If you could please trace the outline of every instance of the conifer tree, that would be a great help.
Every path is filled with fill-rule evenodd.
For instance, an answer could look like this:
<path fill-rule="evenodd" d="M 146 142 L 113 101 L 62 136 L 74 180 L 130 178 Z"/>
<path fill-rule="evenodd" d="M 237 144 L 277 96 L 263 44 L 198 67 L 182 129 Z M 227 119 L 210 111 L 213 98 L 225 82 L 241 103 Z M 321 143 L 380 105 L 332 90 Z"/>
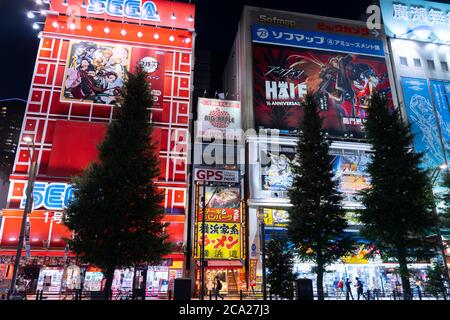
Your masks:
<path fill-rule="evenodd" d="M 450 171 L 447 169 L 444 173 L 442 183 L 443 186 L 446 190 L 442 198 L 445 207 L 443 213 L 441 213 L 440 218 L 440 224 L 442 228 L 450 228 Z"/>
<path fill-rule="evenodd" d="M 443 294 L 445 298 L 446 290 L 444 275 L 444 270 L 440 263 L 433 263 L 432 268 L 428 267 L 427 274 L 427 280 L 425 288 L 425 291 L 430 294 L 437 298 Z"/>
<path fill-rule="evenodd" d="M 315 271 L 317 275 L 317 291 L 319 300 L 323 300 L 323 277 L 326 265 L 333 263 L 351 251 L 352 243 L 350 239 L 344 236 L 344 229 L 348 226 L 345 217 L 345 212 L 341 205 L 342 197 L 338 189 L 338 183 L 334 178 L 329 155 L 329 144 L 326 138 L 316 101 L 312 95 L 308 93 L 303 104 L 304 115 L 300 125 L 297 147 L 297 155 L 292 168 L 294 179 L 289 195 L 292 206 L 289 211 L 290 221 L 288 228 L 288 233 L 296 247 L 299 258 L 304 261 L 313 261 L 316 265 Z"/>
<path fill-rule="evenodd" d="M 375 93 L 370 99 L 368 114 L 365 124 L 368 142 L 372 145 L 373 153 L 372 161 L 368 166 L 368 171 L 371 176 L 371 188 L 362 191 L 363 201 L 365 209 L 360 211 L 359 218 L 363 224 L 362 235 L 373 243 L 380 251 L 383 257 L 394 258 L 399 264 L 399 271 L 405 300 L 411 298 L 411 289 L 409 279 L 408 263 L 433 256 L 437 247 L 436 237 L 434 233 L 437 221 L 433 212 L 433 200 L 427 171 L 420 169 L 422 154 L 415 153 L 412 147 L 413 137 L 408 126 L 403 123 L 397 110 L 393 111 L 388 108 L 387 101 Z"/>
<path fill-rule="evenodd" d="M 150 108 L 153 103 L 148 83 L 146 79 L 147 75 L 139 66 L 134 74 L 129 73 L 126 81 L 121 105 L 117 107 L 117 117 L 108 127 L 104 140 L 99 146 L 99 160 L 91 164 L 82 174 L 73 180 L 75 199 L 65 211 L 64 221 L 67 227 L 74 231 L 74 237 L 69 243 L 71 251 L 77 254 L 83 262 L 101 268 L 106 279 L 104 291 L 107 298 L 109 295 L 115 269 L 146 263 L 155 264 L 159 262 L 162 255 L 168 253 L 170 247 L 166 242 L 167 236 L 164 231 L 166 226 L 162 221 L 164 212 L 162 206 L 163 196 L 154 182 L 158 177 L 159 160 L 151 141 L 152 127 L 150 123 Z"/>
<path fill-rule="evenodd" d="M 271 293 L 277 295 L 282 298 L 293 298 L 294 282 L 296 278 L 296 275 L 293 270 L 294 266 L 294 252 L 292 247 L 285 235 L 277 235 L 270 240 L 267 245 L 267 255 L 266 266 L 268 270 L 267 281 L 270 287 Z"/>

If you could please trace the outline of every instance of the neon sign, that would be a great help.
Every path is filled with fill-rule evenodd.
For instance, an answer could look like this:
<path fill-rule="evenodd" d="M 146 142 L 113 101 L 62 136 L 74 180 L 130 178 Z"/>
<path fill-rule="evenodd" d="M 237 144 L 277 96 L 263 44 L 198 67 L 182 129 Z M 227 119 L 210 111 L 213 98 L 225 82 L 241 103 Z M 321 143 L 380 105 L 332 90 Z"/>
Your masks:
<path fill-rule="evenodd" d="M 140 0 L 90 0 L 87 8 L 87 12 L 91 14 L 107 14 L 111 16 L 118 17 L 124 17 L 134 19 L 141 19 L 151 21 L 155 21 L 159 22 L 160 20 L 156 5 L 152 1 L 148 1 L 142 4 Z"/>
<path fill-rule="evenodd" d="M 54 183 L 38 182 L 34 184 L 33 193 L 33 209 L 37 209 L 43 207 L 50 210 L 61 210 L 68 207 L 70 201 L 74 200 L 74 193 L 73 186 L 68 184 L 62 183 Z M 24 196 L 19 207 L 24 208 L 26 201 L 26 196 Z"/>

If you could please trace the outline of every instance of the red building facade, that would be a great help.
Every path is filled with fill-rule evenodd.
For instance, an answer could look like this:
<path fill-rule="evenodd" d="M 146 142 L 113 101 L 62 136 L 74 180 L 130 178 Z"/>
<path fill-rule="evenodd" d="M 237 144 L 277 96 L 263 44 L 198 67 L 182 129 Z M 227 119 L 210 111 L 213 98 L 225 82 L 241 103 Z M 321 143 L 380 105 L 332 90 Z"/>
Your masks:
<path fill-rule="evenodd" d="M 120 92 L 125 71 L 132 70 L 138 62 L 151 73 L 149 79 L 155 100 L 152 108 L 153 140 L 158 147 L 160 162 L 160 175 L 157 183 L 165 195 L 164 205 L 170 241 L 177 244 L 176 249 L 166 257 L 166 266 L 172 278 L 181 274 L 184 267 L 183 245 L 185 240 L 185 215 L 187 211 L 187 152 L 193 59 L 194 21 L 195 10 L 193 5 L 166 1 L 126 1 L 121 5 L 109 4 L 112 1 L 52 0 L 41 37 L 17 154 L 11 176 L 7 208 L 3 209 L 0 231 L 0 280 L 10 277 L 20 231 L 31 153 L 23 138 L 28 137 L 34 141 L 38 166 L 34 192 L 34 208 L 29 216 L 30 226 L 30 249 L 22 252 L 28 256 L 21 265 L 61 267 L 75 261 L 63 238 L 71 238 L 71 232 L 61 222 L 62 211 L 72 195 L 70 177 L 78 173 L 97 157 L 96 145 L 102 140 L 106 130 L 106 125 L 114 119 L 117 108 L 113 103 Z"/>

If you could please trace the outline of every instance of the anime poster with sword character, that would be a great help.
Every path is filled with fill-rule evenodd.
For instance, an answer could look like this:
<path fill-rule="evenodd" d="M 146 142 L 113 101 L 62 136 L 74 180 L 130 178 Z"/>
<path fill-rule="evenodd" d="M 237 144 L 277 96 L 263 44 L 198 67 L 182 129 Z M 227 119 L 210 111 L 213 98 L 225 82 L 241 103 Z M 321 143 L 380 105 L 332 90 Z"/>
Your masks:
<path fill-rule="evenodd" d="M 318 102 L 324 126 L 330 136 L 364 138 L 364 121 L 367 115 L 368 102 L 372 92 L 377 91 L 388 100 L 388 106 L 393 107 L 392 99 L 385 59 L 380 57 L 340 52 L 335 52 L 312 49 L 276 46 L 265 44 L 253 43 L 254 115 L 256 129 L 279 129 L 281 134 L 293 134 L 297 131 L 302 114 L 301 104 L 305 95 L 308 91 L 312 92 Z"/>
<path fill-rule="evenodd" d="M 122 94 L 124 82 L 130 65 L 131 48 L 127 46 L 113 44 L 73 40 L 71 42 L 66 65 L 66 69 L 61 96 L 61 100 L 73 102 L 83 102 L 113 105 L 118 103 Z"/>

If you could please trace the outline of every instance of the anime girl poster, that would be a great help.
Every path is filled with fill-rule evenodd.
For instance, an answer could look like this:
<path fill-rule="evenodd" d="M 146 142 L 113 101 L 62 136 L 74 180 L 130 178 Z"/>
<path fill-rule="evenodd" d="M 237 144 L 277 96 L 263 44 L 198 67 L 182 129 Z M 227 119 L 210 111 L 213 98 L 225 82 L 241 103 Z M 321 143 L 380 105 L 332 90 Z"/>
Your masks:
<path fill-rule="evenodd" d="M 387 98 L 389 106 L 393 106 L 385 58 L 348 53 L 299 48 L 284 47 L 253 43 L 254 118 L 256 128 L 279 129 L 282 134 L 292 134 L 298 130 L 300 121 L 303 115 L 301 105 L 304 96 L 308 91 L 312 92 L 319 104 L 324 127 L 328 132 L 330 136 L 364 138 L 364 122 L 367 115 L 368 103 L 370 96 L 375 90 Z"/>
<path fill-rule="evenodd" d="M 130 61 L 131 47 L 113 44 L 77 40 L 71 42 L 67 60 L 61 99 L 65 101 L 73 101 L 103 104 L 114 105 L 118 102 L 121 96 L 126 75 L 129 69 Z"/>

